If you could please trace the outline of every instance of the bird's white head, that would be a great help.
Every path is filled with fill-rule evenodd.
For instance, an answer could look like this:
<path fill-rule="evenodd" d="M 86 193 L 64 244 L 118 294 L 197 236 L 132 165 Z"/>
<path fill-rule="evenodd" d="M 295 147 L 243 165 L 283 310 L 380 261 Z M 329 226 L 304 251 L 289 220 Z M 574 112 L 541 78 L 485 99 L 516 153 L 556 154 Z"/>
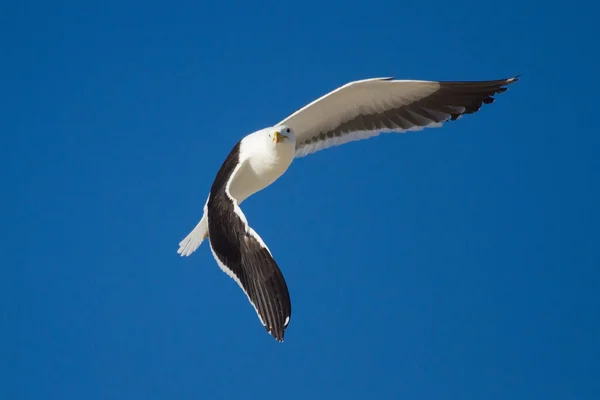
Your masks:
<path fill-rule="evenodd" d="M 295 144 L 296 138 L 293 129 L 285 125 L 280 125 L 268 129 L 267 131 L 270 139 L 274 144 L 280 144 L 284 143 L 289 145 L 290 144 Z"/>

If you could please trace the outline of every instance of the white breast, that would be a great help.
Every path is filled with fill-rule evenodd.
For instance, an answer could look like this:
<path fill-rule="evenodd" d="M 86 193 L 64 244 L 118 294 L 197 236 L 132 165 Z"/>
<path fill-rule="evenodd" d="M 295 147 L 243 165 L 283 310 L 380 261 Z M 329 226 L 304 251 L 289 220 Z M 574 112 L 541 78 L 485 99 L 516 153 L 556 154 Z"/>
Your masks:
<path fill-rule="evenodd" d="M 240 161 L 247 160 L 230 187 L 230 192 L 233 198 L 240 204 L 248 197 L 270 185 L 282 175 L 292 163 L 295 153 L 295 142 L 289 140 L 279 143 L 274 143 L 269 139 L 257 133 L 256 136 L 250 135 L 243 140 L 240 147 Z"/>

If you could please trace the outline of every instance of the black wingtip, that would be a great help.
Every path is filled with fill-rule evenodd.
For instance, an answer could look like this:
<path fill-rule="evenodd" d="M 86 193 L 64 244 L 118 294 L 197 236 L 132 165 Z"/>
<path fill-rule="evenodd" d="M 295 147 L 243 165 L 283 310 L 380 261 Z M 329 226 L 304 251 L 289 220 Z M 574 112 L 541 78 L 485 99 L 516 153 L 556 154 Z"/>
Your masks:
<path fill-rule="evenodd" d="M 267 331 L 277 342 L 282 343 L 283 343 L 284 339 L 285 328 L 282 329 L 281 332 L 269 331 L 268 327 L 267 330 Z"/>

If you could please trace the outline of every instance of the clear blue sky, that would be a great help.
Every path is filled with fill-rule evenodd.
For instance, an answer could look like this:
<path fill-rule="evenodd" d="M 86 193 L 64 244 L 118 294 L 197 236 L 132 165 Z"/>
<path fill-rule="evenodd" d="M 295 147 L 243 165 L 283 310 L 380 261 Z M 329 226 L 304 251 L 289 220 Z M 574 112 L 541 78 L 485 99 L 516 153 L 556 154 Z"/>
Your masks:
<path fill-rule="evenodd" d="M 2 240 L 0 398 L 5 399 L 437 399 L 475 400 L 600 399 L 599 147 L 598 114 L 597 5 L 589 2 L 478 2 L 318 1 L 288 2 L 164 2 L 123 0 L 116 2 L 14 2 L 1 5 L 1 108 Z M 245 214 L 273 252 L 287 280 L 294 312 L 283 345 L 268 336 L 242 292 L 217 266 L 205 244 L 190 258 L 179 258 L 176 245 L 197 222 L 214 174 L 236 141 L 248 133 L 274 123 L 320 95 L 350 80 L 381 76 L 415 79 L 495 79 L 521 73 L 523 79 L 480 112 L 436 130 L 377 138 L 334 148 L 297 160 L 281 180 L 244 203 Z"/>

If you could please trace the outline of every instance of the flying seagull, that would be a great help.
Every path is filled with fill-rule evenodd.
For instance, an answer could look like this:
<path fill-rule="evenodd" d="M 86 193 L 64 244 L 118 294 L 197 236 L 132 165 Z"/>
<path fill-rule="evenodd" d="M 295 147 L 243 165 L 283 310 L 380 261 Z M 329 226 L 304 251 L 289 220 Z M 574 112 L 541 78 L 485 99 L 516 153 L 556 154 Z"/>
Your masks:
<path fill-rule="evenodd" d="M 375 136 L 383 132 L 397 132 L 416 131 L 431 127 L 440 127 L 444 122 L 457 119 L 463 115 L 477 112 L 483 104 L 493 103 L 495 94 L 507 91 L 506 86 L 518 80 L 517 76 L 507 79 L 465 82 L 402 80 L 391 78 L 376 78 L 350 82 L 317 99 L 273 126 L 257 131 L 246 136 L 234 146 L 217 173 L 204 206 L 202 219 L 179 244 L 178 254 L 189 257 L 207 237 L 211 251 L 219 267 L 239 285 L 255 309 L 262 324 L 276 340 L 282 342 L 291 316 L 291 301 L 285 280 L 270 250 L 261 238 L 250 226 L 240 207 L 245 199 L 270 185 L 284 174 L 294 159 L 330 147 Z"/>

